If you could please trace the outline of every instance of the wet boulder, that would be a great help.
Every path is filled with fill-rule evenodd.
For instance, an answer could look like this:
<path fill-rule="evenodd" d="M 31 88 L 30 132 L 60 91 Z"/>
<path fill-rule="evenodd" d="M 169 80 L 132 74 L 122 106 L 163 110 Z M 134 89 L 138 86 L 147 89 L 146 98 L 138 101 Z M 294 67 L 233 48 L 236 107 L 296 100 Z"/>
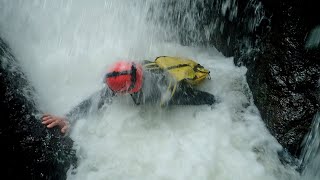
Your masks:
<path fill-rule="evenodd" d="M 19 65 L 6 43 L 0 38 L 0 105 L 1 109 L 0 114 L 1 119 L 0 126 L 0 137 L 2 145 L 1 151 L 2 159 L 1 177 L 4 179 L 66 179 L 66 173 L 72 164 L 76 164 L 76 158 L 74 150 L 72 148 L 73 143 L 71 139 L 67 137 L 62 137 L 57 129 L 53 130 L 49 130 L 42 125 L 40 121 L 40 117 L 41 113 L 38 109 L 36 102 L 36 94 Z"/>
<path fill-rule="evenodd" d="M 256 33 L 256 38 L 250 38 L 257 42 L 258 50 L 249 55 L 238 53 L 235 59 L 235 63 L 239 65 L 242 64 L 248 68 L 247 76 L 247 80 L 253 94 L 255 103 L 259 109 L 262 117 L 270 131 L 284 148 L 292 155 L 298 157 L 301 152 L 301 144 L 303 139 L 310 129 L 312 120 L 319 108 L 320 52 L 320 48 L 308 49 L 305 46 L 308 35 L 316 25 L 320 24 L 319 19 L 314 18 L 319 16 L 311 1 L 306 1 L 302 2 L 296 1 L 283 1 L 279 2 L 273 1 L 262 1 L 265 13 L 268 17 L 270 24 L 264 28 L 262 24 L 260 28 L 269 30 Z"/>

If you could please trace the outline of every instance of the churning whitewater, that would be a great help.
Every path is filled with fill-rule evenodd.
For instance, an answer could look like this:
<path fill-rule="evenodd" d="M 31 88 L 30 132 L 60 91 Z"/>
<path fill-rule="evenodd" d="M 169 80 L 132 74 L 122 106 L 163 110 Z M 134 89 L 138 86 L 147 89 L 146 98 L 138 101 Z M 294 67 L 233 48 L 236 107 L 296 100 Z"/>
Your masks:
<path fill-rule="evenodd" d="M 112 0 L 106 1 L 69 1 L 65 0 L 53 1 L 36 1 L 2 0 L 0 8 L 0 22 L 1 36 L 5 37 L 38 93 L 37 95 L 39 107 L 45 112 L 62 115 L 90 95 L 104 86 L 102 81 L 106 68 L 113 62 L 120 59 L 140 60 L 147 59 L 151 60 L 163 55 L 186 57 L 196 60 L 211 71 L 211 80 L 207 80 L 199 88 L 215 95 L 219 101 L 213 106 L 174 106 L 163 110 L 157 107 L 135 106 L 129 96 L 115 98 L 113 104 L 108 106 L 103 113 L 92 116 L 86 119 L 79 119 L 70 132 L 70 136 L 74 140 L 79 164 L 68 171 L 68 179 L 82 180 L 87 179 L 140 179 L 166 179 L 183 180 L 187 179 L 262 180 L 293 179 L 297 177 L 292 167 L 284 167 L 278 159 L 277 151 L 281 151 L 281 147 L 266 129 L 254 104 L 245 78 L 246 68 L 233 66 L 233 58 L 226 58 L 212 47 L 208 48 L 182 46 L 168 38 L 172 36 L 170 32 L 158 25 L 158 23 L 147 18 L 150 6 L 156 4 L 151 1 Z"/>

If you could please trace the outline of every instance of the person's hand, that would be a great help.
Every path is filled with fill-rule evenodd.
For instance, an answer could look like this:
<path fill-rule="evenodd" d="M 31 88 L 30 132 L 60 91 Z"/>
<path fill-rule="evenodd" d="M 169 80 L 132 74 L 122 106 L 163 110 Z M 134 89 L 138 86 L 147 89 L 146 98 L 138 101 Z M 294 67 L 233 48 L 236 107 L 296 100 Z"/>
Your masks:
<path fill-rule="evenodd" d="M 42 119 L 42 124 L 43 124 L 47 126 L 47 128 L 52 128 L 58 126 L 63 134 L 67 132 L 69 128 L 69 125 L 67 120 L 66 119 L 66 118 L 56 116 L 49 114 L 44 114 L 41 119 Z"/>

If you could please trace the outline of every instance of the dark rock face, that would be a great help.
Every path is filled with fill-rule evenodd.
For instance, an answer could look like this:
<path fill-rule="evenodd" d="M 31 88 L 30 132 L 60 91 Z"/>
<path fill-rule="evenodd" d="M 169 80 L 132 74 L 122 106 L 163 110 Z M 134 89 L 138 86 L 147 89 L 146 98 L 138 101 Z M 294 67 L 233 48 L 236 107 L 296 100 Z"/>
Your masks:
<path fill-rule="evenodd" d="M 183 5 L 179 2 L 173 1 L 169 4 L 164 5 L 164 17 L 163 24 L 171 27 L 178 35 L 178 41 L 184 44 L 213 45 L 226 56 L 234 56 L 235 64 L 247 66 L 248 70 L 246 76 L 256 105 L 260 111 L 262 118 L 270 131 L 290 154 L 298 157 L 300 153 L 302 140 L 309 130 L 312 119 L 319 109 L 320 48 L 312 49 L 305 49 L 306 38 L 308 34 L 315 26 L 320 24 L 320 14 L 314 1 L 310 0 L 303 1 L 295 0 L 244 0 L 240 1 L 212 0 L 199 0 L 197 1 L 186 1 L 188 5 Z"/>
<path fill-rule="evenodd" d="M 240 53 L 235 63 L 246 65 L 248 69 L 247 76 L 248 83 L 253 94 L 255 102 L 261 113 L 262 117 L 270 131 L 283 146 L 294 156 L 299 156 L 301 150 L 300 146 L 304 137 L 309 130 L 313 117 L 319 109 L 319 97 L 320 61 L 320 49 L 309 50 L 305 48 L 306 37 L 311 30 L 317 25 L 319 20 L 311 19 L 318 16 L 310 17 L 310 1 L 306 1 L 300 3 L 292 1 L 277 3 L 270 1 L 262 2 L 266 3 L 265 10 L 270 15 L 271 29 L 265 33 L 258 34 L 260 51 L 256 52 L 252 58 L 243 58 Z"/>
<path fill-rule="evenodd" d="M 1 177 L 4 179 L 66 179 L 66 172 L 69 168 L 71 164 L 75 164 L 76 160 L 75 153 L 72 149 L 73 141 L 69 138 L 61 137 L 57 130 L 48 131 L 40 122 L 39 116 L 42 113 L 37 110 L 37 106 L 35 102 L 35 92 L 28 82 L 25 76 L 4 41 L 0 38 L 0 94 L 0 104 L 1 110 L 0 114 L 1 120 L 0 133 L 2 160 Z"/>

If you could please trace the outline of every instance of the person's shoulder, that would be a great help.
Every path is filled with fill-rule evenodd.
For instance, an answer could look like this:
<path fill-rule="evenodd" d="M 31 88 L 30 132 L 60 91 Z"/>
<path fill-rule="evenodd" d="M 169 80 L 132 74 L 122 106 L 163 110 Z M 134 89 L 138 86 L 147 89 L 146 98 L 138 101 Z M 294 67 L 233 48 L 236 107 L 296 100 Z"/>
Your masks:
<path fill-rule="evenodd" d="M 141 64 L 144 65 L 148 64 L 153 63 L 153 61 L 147 60 L 143 60 L 142 59 Z"/>
<path fill-rule="evenodd" d="M 147 60 L 145 59 L 141 61 L 141 64 L 144 64 L 142 65 L 147 64 L 153 63 L 159 58 L 166 57 L 170 57 L 168 56 L 158 56 L 152 60 Z"/>

